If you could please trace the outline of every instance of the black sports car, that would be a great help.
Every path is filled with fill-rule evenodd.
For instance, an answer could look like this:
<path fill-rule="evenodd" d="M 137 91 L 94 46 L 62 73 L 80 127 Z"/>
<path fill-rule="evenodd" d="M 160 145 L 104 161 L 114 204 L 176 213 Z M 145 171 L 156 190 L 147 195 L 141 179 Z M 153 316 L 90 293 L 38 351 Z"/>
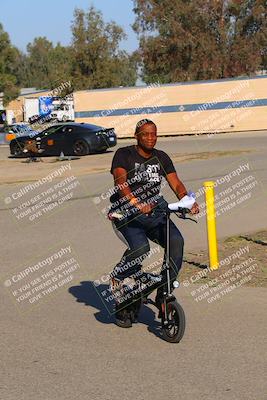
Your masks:
<path fill-rule="evenodd" d="M 58 123 L 51 126 L 33 137 L 25 136 L 14 139 L 10 142 L 10 149 L 11 155 L 18 156 L 25 155 L 25 149 L 34 142 L 38 137 L 38 144 L 42 150 L 42 155 L 58 155 L 62 152 L 66 155 L 72 155 L 81 156 L 93 153 L 103 152 L 117 144 L 117 138 L 113 128 L 105 128 L 98 126 L 85 123 Z"/>

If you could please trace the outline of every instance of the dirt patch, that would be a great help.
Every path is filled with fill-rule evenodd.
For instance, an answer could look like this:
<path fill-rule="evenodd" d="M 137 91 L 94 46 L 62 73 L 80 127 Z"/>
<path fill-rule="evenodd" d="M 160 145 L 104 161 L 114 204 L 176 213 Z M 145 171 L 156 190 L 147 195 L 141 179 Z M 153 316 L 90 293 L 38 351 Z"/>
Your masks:
<path fill-rule="evenodd" d="M 255 233 L 244 235 L 230 237 L 218 243 L 220 265 L 218 270 L 212 271 L 208 269 L 209 263 L 208 251 L 189 252 L 185 254 L 183 268 L 180 275 L 180 282 L 187 281 L 191 283 L 201 283 L 214 282 L 215 286 L 220 284 L 224 279 L 229 278 L 231 282 L 239 282 L 243 279 L 242 285 L 253 287 L 257 286 L 262 287 L 267 287 L 267 231 L 260 231 Z"/>

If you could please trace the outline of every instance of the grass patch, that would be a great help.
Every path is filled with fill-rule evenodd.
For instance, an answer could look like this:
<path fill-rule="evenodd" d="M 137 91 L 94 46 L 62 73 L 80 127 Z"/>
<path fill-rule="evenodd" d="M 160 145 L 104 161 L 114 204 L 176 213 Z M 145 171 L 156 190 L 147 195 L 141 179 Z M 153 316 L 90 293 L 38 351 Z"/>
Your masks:
<path fill-rule="evenodd" d="M 213 271 L 209 271 L 209 258 L 207 250 L 200 251 L 195 253 L 189 252 L 185 254 L 183 268 L 179 277 L 181 282 L 185 280 L 190 280 L 190 282 L 202 283 L 217 278 L 218 279 L 216 284 L 220 284 L 222 279 L 221 276 L 227 273 L 233 271 L 233 275 L 239 273 L 240 277 L 249 276 L 251 279 L 243 285 L 254 287 L 267 287 L 267 251 L 266 247 L 267 241 L 267 231 L 261 231 L 248 235 L 244 238 L 240 236 L 231 236 L 224 240 L 219 241 L 218 245 L 220 265 L 218 270 Z M 195 279 L 204 274 L 200 279 Z"/>

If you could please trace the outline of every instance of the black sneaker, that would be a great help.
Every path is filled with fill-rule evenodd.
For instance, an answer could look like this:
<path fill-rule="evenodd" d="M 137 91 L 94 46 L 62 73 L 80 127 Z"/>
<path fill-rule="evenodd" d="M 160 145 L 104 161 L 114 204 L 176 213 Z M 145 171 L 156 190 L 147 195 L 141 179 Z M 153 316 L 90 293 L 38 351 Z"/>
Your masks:
<path fill-rule="evenodd" d="M 160 284 L 162 280 L 162 276 L 144 272 L 139 279 L 142 283 L 146 283 L 151 282 L 153 284 Z"/>
<path fill-rule="evenodd" d="M 147 276 L 150 281 L 157 283 L 161 283 L 162 279 L 162 275 L 157 275 L 149 273 L 147 273 Z"/>
<path fill-rule="evenodd" d="M 131 318 L 129 314 L 126 310 L 120 310 L 115 313 L 116 323 L 116 325 L 122 328 L 128 328 L 132 327 L 132 323 Z"/>

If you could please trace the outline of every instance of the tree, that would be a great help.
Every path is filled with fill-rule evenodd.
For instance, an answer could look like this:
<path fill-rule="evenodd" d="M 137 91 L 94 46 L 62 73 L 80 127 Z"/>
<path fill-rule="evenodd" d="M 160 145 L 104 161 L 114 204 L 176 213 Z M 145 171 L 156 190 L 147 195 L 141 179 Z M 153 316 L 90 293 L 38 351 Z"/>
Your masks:
<path fill-rule="evenodd" d="M 0 92 L 4 92 L 4 104 L 6 104 L 13 99 L 17 97 L 19 91 L 16 85 L 17 81 L 14 72 L 14 66 L 18 51 L 15 47 L 12 46 L 10 41 L 9 36 L 4 30 L 2 24 L 0 24 Z"/>
<path fill-rule="evenodd" d="M 119 49 L 119 44 L 126 36 L 122 29 L 114 22 L 104 23 L 102 13 L 91 7 L 87 13 L 80 9 L 76 9 L 74 13 L 74 20 L 72 26 L 72 58 L 73 62 L 72 69 L 72 76 L 75 89 L 105 88 L 117 86 L 134 85 L 137 78 L 136 69 L 136 62 L 126 52 Z"/>
<path fill-rule="evenodd" d="M 69 46 L 65 47 L 58 43 L 52 50 L 50 54 L 50 60 L 53 70 L 51 74 L 50 81 L 50 87 L 52 88 L 63 82 L 70 81 L 72 80 L 71 74 L 72 62 L 72 54 L 71 50 Z"/>
<path fill-rule="evenodd" d="M 63 97 L 78 89 L 105 88 L 115 86 L 135 85 L 137 77 L 137 60 L 136 55 L 130 55 L 119 48 L 121 41 L 127 37 L 122 29 L 114 22 L 104 23 L 102 13 L 91 7 L 88 12 L 78 9 L 74 11 L 74 20 L 72 26 L 72 41 L 71 46 L 62 46 L 59 42 L 55 45 L 45 37 L 38 37 L 28 44 L 26 55 L 11 45 L 8 35 L 0 23 L 0 90 L 5 92 L 5 104 L 19 95 L 19 87 L 33 87 L 51 90 L 56 88 L 67 82 L 71 81 L 71 86 L 65 86 L 61 93 Z"/>
<path fill-rule="evenodd" d="M 28 56 L 27 63 L 28 71 L 30 75 L 30 80 L 31 86 L 35 86 L 41 89 L 44 88 L 49 88 L 50 84 L 51 66 L 49 62 L 51 57 L 50 56 L 53 46 L 52 42 L 48 41 L 46 37 L 38 37 L 34 39 L 33 43 L 29 43 L 27 46 L 27 50 Z"/>
<path fill-rule="evenodd" d="M 175 0 L 171 2 L 167 0 L 134 0 L 134 10 L 136 14 L 136 18 L 133 28 L 138 33 L 140 40 L 139 54 L 142 60 L 142 77 L 147 83 L 159 78 L 163 82 L 170 82 L 200 79 L 212 79 L 242 75 L 249 75 L 259 69 L 263 64 L 266 53 L 266 0 L 249 0 L 245 1 L 235 0 Z"/>
<path fill-rule="evenodd" d="M 60 83 L 70 80 L 71 64 L 71 52 L 69 48 L 61 46 L 59 43 L 54 47 L 52 42 L 48 41 L 46 37 L 37 37 L 33 42 L 28 44 L 27 49 L 27 56 L 22 56 L 22 63 L 21 70 L 24 74 L 20 73 L 20 82 L 27 86 L 33 86 L 42 89 L 51 89 L 56 87 Z"/>
<path fill-rule="evenodd" d="M 228 46 L 228 60 L 226 73 L 231 76 L 242 74 L 248 75 L 262 68 L 266 67 L 267 37 L 267 0 L 248 0 L 241 2 L 237 0 L 229 2 L 226 12 L 226 19 L 230 22 L 230 26 Z"/>

